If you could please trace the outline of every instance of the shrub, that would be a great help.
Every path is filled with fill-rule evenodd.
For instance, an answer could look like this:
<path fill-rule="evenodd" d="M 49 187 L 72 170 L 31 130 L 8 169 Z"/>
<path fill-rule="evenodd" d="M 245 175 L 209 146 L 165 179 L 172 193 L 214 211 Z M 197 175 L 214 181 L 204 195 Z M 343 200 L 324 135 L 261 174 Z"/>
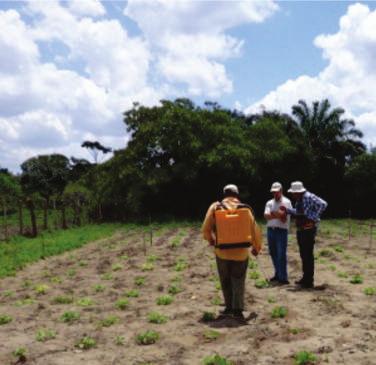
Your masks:
<path fill-rule="evenodd" d="M 169 295 L 165 295 L 158 297 L 156 302 L 158 306 L 159 305 L 168 305 L 172 303 L 173 301 L 173 297 Z"/>
<path fill-rule="evenodd" d="M 92 348 L 96 346 L 96 341 L 92 338 L 88 336 L 85 336 L 76 343 L 75 347 L 79 348 L 80 349 L 88 349 Z"/>
<path fill-rule="evenodd" d="M 81 315 L 77 312 L 73 311 L 66 311 L 68 312 L 64 312 L 60 318 L 61 321 L 67 323 L 71 323 L 75 321 L 79 320 L 80 316 Z"/>
<path fill-rule="evenodd" d="M 350 282 L 350 283 L 355 284 L 359 284 L 363 283 L 363 277 L 359 274 L 354 275 L 351 279 Z"/>
<path fill-rule="evenodd" d="M 45 342 L 56 337 L 56 332 L 52 330 L 44 329 L 40 329 L 39 331 L 38 329 L 36 336 L 36 340 L 40 342 Z"/>
<path fill-rule="evenodd" d="M 159 324 L 163 324 L 167 322 L 167 317 L 157 312 L 150 312 L 148 316 L 148 320 L 150 323 Z"/>
<path fill-rule="evenodd" d="M 376 288 L 374 287 L 368 287 L 364 289 L 364 293 L 369 296 L 375 295 L 376 293 Z"/>
<path fill-rule="evenodd" d="M 6 315 L 2 314 L 1 316 L 0 314 L 0 325 L 4 325 L 9 323 L 13 320 L 11 316 Z"/>
<path fill-rule="evenodd" d="M 283 306 L 278 306 L 273 309 L 271 314 L 272 318 L 284 318 L 287 314 L 287 308 Z"/>
<path fill-rule="evenodd" d="M 152 330 L 148 330 L 148 331 L 141 333 L 137 335 L 136 340 L 137 344 L 142 345 L 147 345 L 154 344 L 159 338 L 159 334 L 156 332 Z"/>
<path fill-rule="evenodd" d="M 125 310 L 128 306 L 129 304 L 129 300 L 125 298 L 122 298 L 118 299 L 115 303 L 115 307 L 121 310 Z"/>
<path fill-rule="evenodd" d="M 300 351 L 294 355 L 295 364 L 298 365 L 302 365 L 315 364 L 317 359 L 315 355 L 313 353 L 306 351 Z"/>
<path fill-rule="evenodd" d="M 231 361 L 217 354 L 209 356 L 208 356 L 203 359 L 203 365 L 233 365 L 235 364 Z"/>

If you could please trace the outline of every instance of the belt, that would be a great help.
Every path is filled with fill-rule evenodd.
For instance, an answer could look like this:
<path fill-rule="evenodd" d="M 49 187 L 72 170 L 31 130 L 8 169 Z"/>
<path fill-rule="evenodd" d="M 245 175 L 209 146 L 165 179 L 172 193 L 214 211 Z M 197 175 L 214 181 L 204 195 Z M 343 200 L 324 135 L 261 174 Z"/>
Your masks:
<path fill-rule="evenodd" d="M 269 229 L 276 230 L 286 230 L 287 232 L 287 228 L 283 228 L 279 227 L 268 226 L 267 228 Z"/>

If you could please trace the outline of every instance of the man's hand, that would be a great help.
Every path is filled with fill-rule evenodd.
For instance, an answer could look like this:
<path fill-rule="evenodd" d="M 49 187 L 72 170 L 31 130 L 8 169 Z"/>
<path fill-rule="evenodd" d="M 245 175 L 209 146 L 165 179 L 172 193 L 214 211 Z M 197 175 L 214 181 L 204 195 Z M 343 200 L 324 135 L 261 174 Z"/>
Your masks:
<path fill-rule="evenodd" d="M 251 252 L 253 256 L 256 256 L 254 257 L 258 256 L 258 251 L 254 248 L 252 248 Z"/>
<path fill-rule="evenodd" d="M 212 238 L 209 242 L 209 246 L 215 246 L 215 240 L 213 239 Z"/>

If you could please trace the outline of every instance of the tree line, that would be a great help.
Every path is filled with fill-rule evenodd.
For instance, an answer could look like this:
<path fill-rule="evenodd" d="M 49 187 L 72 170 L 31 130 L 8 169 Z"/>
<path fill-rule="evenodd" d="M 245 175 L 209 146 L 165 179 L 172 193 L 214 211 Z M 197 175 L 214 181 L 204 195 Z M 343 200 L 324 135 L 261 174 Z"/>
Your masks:
<path fill-rule="evenodd" d="M 34 209 L 43 209 L 43 230 L 48 227 L 48 211 L 52 209 L 60 211 L 60 224 L 63 229 L 67 227 L 66 209 L 70 210 L 71 224 L 80 225 L 84 214 L 88 220 L 102 221 L 107 220 L 189 218 L 202 218 L 209 203 L 220 198 L 222 187 L 228 183 L 236 183 L 240 188 L 242 200 L 252 205 L 257 215 L 262 215 L 264 205 L 269 196 L 269 189 L 272 181 L 280 181 L 287 189 L 291 181 L 302 180 L 308 189 L 325 198 L 329 203 L 327 215 L 334 217 L 351 215 L 359 217 L 375 216 L 369 200 L 376 194 L 376 150 L 368 151 L 362 140 L 363 136 L 353 120 L 344 117 L 345 111 L 341 108 L 332 108 L 328 100 L 317 101 L 309 105 L 303 100 L 292 106 L 291 114 L 265 110 L 259 114 L 245 115 L 239 111 L 227 109 L 214 102 L 207 102 L 202 106 L 195 105 L 190 99 L 177 99 L 173 101 L 162 100 L 158 106 L 146 107 L 136 103 L 124 113 L 124 120 L 130 139 L 125 147 L 114 151 L 113 157 L 103 163 L 98 163 L 98 153 L 110 153 L 112 148 L 102 146 L 98 141 L 86 141 L 81 145 L 92 152 L 94 162 L 56 154 L 32 157 L 21 164 L 21 173 L 15 176 L 5 169 L 0 170 L 0 200 L 3 211 L 3 223 L 9 211 L 18 212 L 19 232 L 23 233 L 23 208 L 29 211 L 32 230 L 28 233 L 34 237 L 38 232 Z"/>

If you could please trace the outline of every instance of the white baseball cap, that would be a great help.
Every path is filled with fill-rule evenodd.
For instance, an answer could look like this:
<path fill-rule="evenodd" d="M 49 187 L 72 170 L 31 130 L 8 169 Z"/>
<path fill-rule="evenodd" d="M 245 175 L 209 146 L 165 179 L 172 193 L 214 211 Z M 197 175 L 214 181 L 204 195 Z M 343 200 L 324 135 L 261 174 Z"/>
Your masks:
<path fill-rule="evenodd" d="M 292 182 L 291 185 L 290 189 L 287 191 L 290 193 L 302 193 L 306 191 L 306 190 L 303 185 L 303 183 L 299 181 L 294 181 L 296 182 Z"/>
<path fill-rule="evenodd" d="M 282 184 L 278 182 L 274 182 L 271 187 L 270 193 L 271 192 L 277 192 L 282 190 Z"/>
<path fill-rule="evenodd" d="M 239 194 L 239 191 L 237 186 L 233 184 L 230 184 L 226 185 L 223 189 L 224 194 L 226 191 L 230 191 L 234 193 Z"/>

